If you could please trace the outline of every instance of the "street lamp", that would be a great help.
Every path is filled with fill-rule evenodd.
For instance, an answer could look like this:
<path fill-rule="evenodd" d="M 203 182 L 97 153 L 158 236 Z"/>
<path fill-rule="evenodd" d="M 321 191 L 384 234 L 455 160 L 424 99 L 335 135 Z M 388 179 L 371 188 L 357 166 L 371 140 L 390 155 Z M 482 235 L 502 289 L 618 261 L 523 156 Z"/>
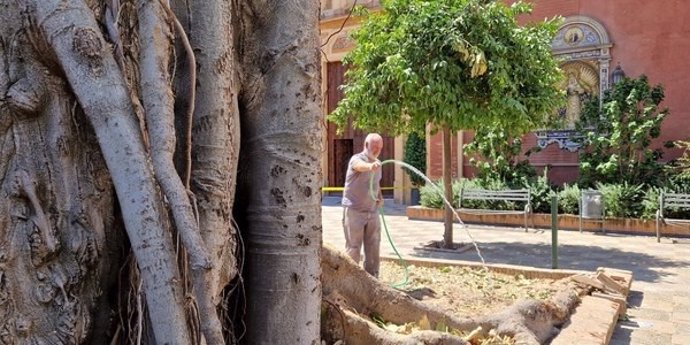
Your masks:
<path fill-rule="evenodd" d="M 618 62 L 617 66 L 612 73 L 611 78 L 611 86 L 615 85 L 621 81 L 625 78 L 625 73 Z"/>

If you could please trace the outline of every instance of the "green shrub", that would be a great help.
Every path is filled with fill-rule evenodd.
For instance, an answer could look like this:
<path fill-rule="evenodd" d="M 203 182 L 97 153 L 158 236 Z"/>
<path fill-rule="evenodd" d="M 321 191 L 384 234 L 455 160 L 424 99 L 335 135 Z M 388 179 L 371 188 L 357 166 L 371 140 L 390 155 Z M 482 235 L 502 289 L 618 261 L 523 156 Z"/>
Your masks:
<path fill-rule="evenodd" d="M 653 210 L 653 217 L 658 209 L 659 205 L 659 201 L 658 196 L 661 190 L 667 193 L 673 193 L 690 194 L 690 175 L 681 174 L 677 174 L 668 179 L 663 189 L 658 189 Z M 690 219 L 690 209 L 668 208 L 664 208 L 664 216 L 667 218 L 686 219 Z M 651 213 L 652 200 L 648 200 L 649 206 Z"/>
<path fill-rule="evenodd" d="M 458 186 L 457 190 L 456 199 L 458 200 L 458 204 L 460 204 L 460 194 L 462 189 L 486 189 L 480 180 L 476 179 L 467 180 L 467 179 L 463 179 L 458 182 Z M 490 207 L 488 201 L 480 200 L 463 200 L 461 207 L 465 208 L 480 209 L 486 209 Z"/>
<path fill-rule="evenodd" d="M 523 145 L 521 137 L 525 133 L 511 133 L 510 129 L 503 126 L 498 126 L 491 124 L 479 128 L 475 133 L 474 139 L 469 143 L 465 145 L 465 153 L 471 156 L 469 164 L 477 169 L 476 178 L 485 183 L 500 181 L 512 189 L 521 188 L 526 183 L 536 177 L 536 170 L 525 157 L 521 156 Z M 531 149 L 524 155 L 529 156 Z"/>
<path fill-rule="evenodd" d="M 681 178 L 690 178 L 690 141 L 676 141 L 673 145 L 683 150 L 683 154 L 677 160 L 674 165 L 675 165 L 674 170 L 676 170 Z"/>
<path fill-rule="evenodd" d="M 577 184 L 571 185 L 565 184 L 562 190 L 558 193 L 559 197 L 559 213 L 568 214 L 579 215 L 579 207 L 581 195 L 581 191 Z"/>
<path fill-rule="evenodd" d="M 678 174 L 677 175 L 671 176 L 666 182 L 664 186 L 664 190 L 671 193 L 677 193 L 690 194 L 690 175 Z"/>
<path fill-rule="evenodd" d="M 443 198 L 443 180 L 439 180 L 433 184 L 426 184 L 420 187 L 420 204 L 425 207 L 434 208 L 443 208 L 445 204 Z M 452 192 L 454 197 L 452 201 L 453 208 L 458 208 L 459 203 L 460 185 L 459 180 L 452 183 Z"/>
<path fill-rule="evenodd" d="M 549 182 L 548 183 L 547 171 L 545 170 L 543 175 L 536 178 L 531 181 L 529 181 L 525 184 L 525 188 L 529 188 L 531 195 L 531 203 L 533 212 L 538 213 L 550 213 L 551 211 L 550 207 L 551 199 L 555 192 Z"/>
<path fill-rule="evenodd" d="M 501 180 L 484 180 L 474 179 L 470 180 L 466 179 L 458 180 L 454 181 L 452 185 L 454 199 L 452 205 L 456 208 L 460 207 L 460 195 L 462 188 L 471 189 L 504 190 L 509 188 Z M 420 202 L 422 206 L 433 208 L 443 208 L 444 204 L 442 196 L 443 186 L 443 181 L 439 180 L 433 185 L 426 184 L 420 188 Z M 464 200 L 462 204 L 463 208 L 482 209 L 509 210 L 522 209 L 522 202 L 519 206 L 514 202 L 499 200 Z"/>
<path fill-rule="evenodd" d="M 635 218 L 640 217 L 643 211 L 642 201 L 644 196 L 643 187 L 642 185 L 631 185 L 626 182 L 619 184 L 607 184 L 597 183 L 597 189 L 602 192 L 604 200 L 605 210 L 607 217 L 628 217 Z"/>
<path fill-rule="evenodd" d="M 651 86 L 644 75 L 636 79 L 625 79 L 606 92 L 601 100 L 595 98 L 586 103 L 576 129 L 585 136 L 581 139 L 584 147 L 580 152 L 580 186 L 590 187 L 598 183 L 618 184 L 624 182 L 634 185 L 642 184 L 660 186 L 666 178 L 664 172 L 663 164 L 660 160 L 663 154 L 662 149 L 652 149 L 653 140 L 660 136 L 663 121 L 669 114 L 668 110 L 660 107 L 664 97 L 664 90 L 661 85 Z"/>
<path fill-rule="evenodd" d="M 662 190 L 668 193 L 690 193 L 690 178 L 677 176 L 668 181 L 665 187 L 645 187 L 641 185 L 631 185 L 626 182 L 619 184 L 605 184 L 599 183 L 595 186 L 602 194 L 604 199 L 605 215 L 610 217 L 654 219 L 659 206 L 659 196 Z M 531 190 L 533 213 L 550 213 L 550 199 L 556 192 L 549 184 L 545 174 L 539 178 L 526 183 L 524 187 Z M 460 207 L 460 193 L 462 188 L 496 190 L 511 189 L 503 182 L 496 179 L 463 179 L 453 182 L 454 208 Z M 559 198 L 559 214 L 579 214 L 579 204 L 582 191 L 577 184 L 571 185 L 565 184 L 557 194 Z M 525 204 L 521 202 L 478 200 L 463 200 L 462 208 L 502 210 L 522 210 Z M 441 180 L 432 185 L 420 186 L 421 204 L 426 207 L 435 208 L 443 208 L 444 204 L 442 197 L 443 184 Z M 682 209 L 666 208 L 663 213 L 667 218 L 690 219 L 690 210 Z"/>
<path fill-rule="evenodd" d="M 496 210 L 521 210 L 525 208 L 522 202 L 518 203 L 512 201 L 498 200 L 474 201 L 469 200 L 465 203 L 475 202 L 480 204 L 483 206 L 475 208 L 478 208 Z M 481 179 L 477 179 L 478 187 L 481 189 L 496 191 L 500 190 L 513 189 L 504 180 L 495 177 L 493 178 L 486 177 Z"/>
<path fill-rule="evenodd" d="M 414 167 L 423 173 L 426 173 L 426 141 L 424 137 L 420 137 L 417 133 L 412 132 L 408 137 L 405 144 L 404 155 L 403 161 L 408 164 Z M 420 186 L 424 185 L 425 181 L 421 176 L 419 176 L 408 169 L 405 169 L 409 175 L 411 183 L 415 186 Z"/>
<path fill-rule="evenodd" d="M 434 208 L 443 208 L 444 203 L 443 202 L 442 194 L 443 186 L 440 182 L 438 183 L 430 184 L 426 184 L 419 188 L 420 192 L 420 204 L 425 207 Z"/>
<path fill-rule="evenodd" d="M 660 194 L 663 189 L 658 187 L 650 187 L 645 191 L 644 196 L 641 202 L 642 209 L 642 213 L 640 218 L 645 219 L 655 219 L 659 206 L 659 198 Z"/>

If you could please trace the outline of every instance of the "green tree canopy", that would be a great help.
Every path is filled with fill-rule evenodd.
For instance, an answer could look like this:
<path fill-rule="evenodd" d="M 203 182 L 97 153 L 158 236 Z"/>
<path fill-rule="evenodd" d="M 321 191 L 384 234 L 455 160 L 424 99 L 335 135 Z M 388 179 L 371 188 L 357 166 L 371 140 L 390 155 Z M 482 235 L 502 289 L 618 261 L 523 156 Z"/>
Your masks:
<path fill-rule="evenodd" d="M 561 74 L 551 52 L 551 42 L 559 21 L 555 19 L 523 26 L 518 25 L 516 16 L 531 12 L 531 6 L 520 1 L 508 7 L 500 1 L 482 0 L 383 0 L 383 11 L 366 14 L 362 25 L 352 36 L 357 46 L 348 54 L 344 61 L 349 67 L 344 88 L 345 97 L 329 118 L 341 127 L 347 124 L 348 118 L 352 116 L 355 126 L 365 129 L 385 130 L 393 135 L 414 131 L 421 132 L 427 123 L 432 124 L 433 129 L 448 128 L 453 131 L 465 129 L 474 130 L 488 124 L 509 128 L 515 133 L 543 126 L 555 112 L 564 97 L 557 86 Z"/>

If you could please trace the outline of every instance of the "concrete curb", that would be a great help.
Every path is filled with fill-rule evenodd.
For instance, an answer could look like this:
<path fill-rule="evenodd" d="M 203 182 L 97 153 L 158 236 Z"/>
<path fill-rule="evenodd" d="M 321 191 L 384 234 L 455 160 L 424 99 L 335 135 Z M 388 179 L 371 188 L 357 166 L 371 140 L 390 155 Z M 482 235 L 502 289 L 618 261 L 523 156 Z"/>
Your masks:
<path fill-rule="evenodd" d="M 432 267 L 457 266 L 468 267 L 478 269 L 485 267 L 491 271 L 497 273 L 512 275 L 522 274 L 525 278 L 532 279 L 560 279 L 579 274 L 587 274 L 592 273 L 587 271 L 562 269 L 547 269 L 505 264 L 494 264 L 488 263 L 484 265 L 480 263 L 472 261 L 455 260 L 435 259 L 420 258 L 402 257 L 407 263 L 422 267 Z M 399 261 L 398 256 L 391 256 L 383 255 L 380 260 L 389 261 Z"/>

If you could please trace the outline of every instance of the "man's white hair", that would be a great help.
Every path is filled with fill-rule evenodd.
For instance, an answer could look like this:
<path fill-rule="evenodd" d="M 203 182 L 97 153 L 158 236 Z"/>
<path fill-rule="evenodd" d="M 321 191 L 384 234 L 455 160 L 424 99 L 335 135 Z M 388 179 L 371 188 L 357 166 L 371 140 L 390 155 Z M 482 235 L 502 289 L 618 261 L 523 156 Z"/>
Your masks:
<path fill-rule="evenodd" d="M 370 133 L 366 136 L 365 141 L 365 145 L 369 144 L 373 141 L 381 141 L 383 140 L 381 136 L 377 133 Z"/>

